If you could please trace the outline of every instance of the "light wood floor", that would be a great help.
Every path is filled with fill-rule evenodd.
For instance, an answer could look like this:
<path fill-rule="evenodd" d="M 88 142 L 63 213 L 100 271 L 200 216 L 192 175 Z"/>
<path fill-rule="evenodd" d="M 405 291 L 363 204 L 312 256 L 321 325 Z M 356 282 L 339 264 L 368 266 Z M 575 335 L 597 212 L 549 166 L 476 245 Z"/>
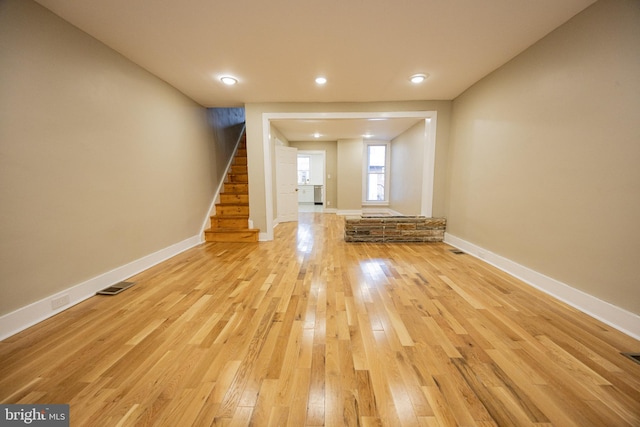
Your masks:
<path fill-rule="evenodd" d="M 209 426 L 494 426 L 640 426 L 640 365 L 620 355 L 620 351 L 640 351 L 639 342 L 531 288 L 468 255 L 456 255 L 446 244 L 344 244 L 342 218 L 331 214 L 301 213 L 299 223 L 279 224 L 274 243 L 206 243 L 132 278 L 138 284 L 118 296 L 93 298 L 0 343 L 0 403 L 70 403 L 72 426 Z"/>

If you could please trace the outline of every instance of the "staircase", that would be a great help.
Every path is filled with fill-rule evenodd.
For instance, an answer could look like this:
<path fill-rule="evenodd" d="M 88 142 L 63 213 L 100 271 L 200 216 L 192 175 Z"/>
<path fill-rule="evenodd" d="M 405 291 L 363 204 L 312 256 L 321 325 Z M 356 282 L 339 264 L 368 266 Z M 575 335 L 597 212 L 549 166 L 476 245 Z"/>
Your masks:
<path fill-rule="evenodd" d="M 243 134 L 231 166 L 223 186 L 223 190 L 220 194 L 220 202 L 216 204 L 216 214 L 211 217 L 211 228 L 205 231 L 205 241 L 210 242 L 258 242 L 259 229 L 250 229 L 248 225 L 249 213 L 248 178 L 246 142 L 246 135 Z"/>

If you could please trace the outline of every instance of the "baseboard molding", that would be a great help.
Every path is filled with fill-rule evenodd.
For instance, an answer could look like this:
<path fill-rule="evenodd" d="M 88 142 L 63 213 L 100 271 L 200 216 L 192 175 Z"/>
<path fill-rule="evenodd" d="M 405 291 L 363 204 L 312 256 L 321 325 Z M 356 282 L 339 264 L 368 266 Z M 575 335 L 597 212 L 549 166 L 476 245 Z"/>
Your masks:
<path fill-rule="evenodd" d="M 623 309 L 533 270 L 448 233 L 445 233 L 445 242 L 475 257 L 480 259 L 559 300 L 564 302 L 581 311 L 634 338 L 640 340 L 640 316 Z"/>
<path fill-rule="evenodd" d="M 110 271 L 70 287 L 63 291 L 54 294 L 0 317 L 0 341 L 67 309 L 95 295 L 97 291 L 101 290 L 126 279 L 176 255 L 201 243 L 201 237 L 197 235 L 187 239 Z M 62 301 L 63 305 L 54 308 L 54 301 Z"/>
<path fill-rule="evenodd" d="M 258 240 L 259 242 L 263 242 L 270 241 L 268 233 L 264 232 L 260 232 L 258 236 Z M 280 224 L 280 219 L 276 217 L 273 221 L 273 225 L 272 229 L 275 230 L 278 225 Z M 249 228 L 253 228 L 252 224 Z"/>

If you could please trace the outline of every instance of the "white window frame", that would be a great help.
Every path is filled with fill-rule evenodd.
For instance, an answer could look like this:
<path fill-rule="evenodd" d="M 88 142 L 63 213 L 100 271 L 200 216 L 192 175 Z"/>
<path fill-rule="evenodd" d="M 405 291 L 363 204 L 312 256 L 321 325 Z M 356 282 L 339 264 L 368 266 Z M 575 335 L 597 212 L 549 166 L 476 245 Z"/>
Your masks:
<path fill-rule="evenodd" d="M 371 140 L 363 143 L 363 147 L 362 186 L 362 206 L 388 206 L 390 197 L 390 177 L 391 173 L 390 168 L 390 159 L 391 145 L 389 141 L 377 141 Z M 384 200 L 367 200 L 368 181 L 369 175 L 368 171 L 369 155 L 369 146 L 385 146 L 385 183 Z"/>
<path fill-rule="evenodd" d="M 297 159 L 304 158 L 306 158 L 309 164 L 309 168 L 305 171 L 307 171 L 307 178 L 306 182 L 302 182 L 299 180 L 300 174 L 301 169 L 299 169 L 299 160 L 297 163 L 297 180 L 298 185 L 308 185 L 309 183 L 309 179 L 311 175 L 311 157 L 307 155 L 299 155 L 298 154 Z"/>

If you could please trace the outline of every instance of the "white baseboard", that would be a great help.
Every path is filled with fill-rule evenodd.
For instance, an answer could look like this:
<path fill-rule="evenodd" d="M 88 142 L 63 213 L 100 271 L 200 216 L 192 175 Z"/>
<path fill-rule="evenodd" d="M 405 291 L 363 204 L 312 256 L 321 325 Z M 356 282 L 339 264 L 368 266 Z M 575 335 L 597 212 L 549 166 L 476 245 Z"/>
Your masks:
<path fill-rule="evenodd" d="M 445 242 L 508 273 L 531 286 L 536 288 L 630 336 L 636 339 L 640 339 L 640 316 L 616 306 L 524 266 L 450 234 L 445 232 Z"/>
<path fill-rule="evenodd" d="M 0 340 L 7 338 L 56 314 L 95 295 L 97 291 L 101 290 L 126 279 L 176 255 L 201 243 L 201 236 L 197 235 L 175 244 L 110 271 L 73 286 L 0 317 Z M 54 309 L 54 302 L 61 302 L 57 305 Z"/>

